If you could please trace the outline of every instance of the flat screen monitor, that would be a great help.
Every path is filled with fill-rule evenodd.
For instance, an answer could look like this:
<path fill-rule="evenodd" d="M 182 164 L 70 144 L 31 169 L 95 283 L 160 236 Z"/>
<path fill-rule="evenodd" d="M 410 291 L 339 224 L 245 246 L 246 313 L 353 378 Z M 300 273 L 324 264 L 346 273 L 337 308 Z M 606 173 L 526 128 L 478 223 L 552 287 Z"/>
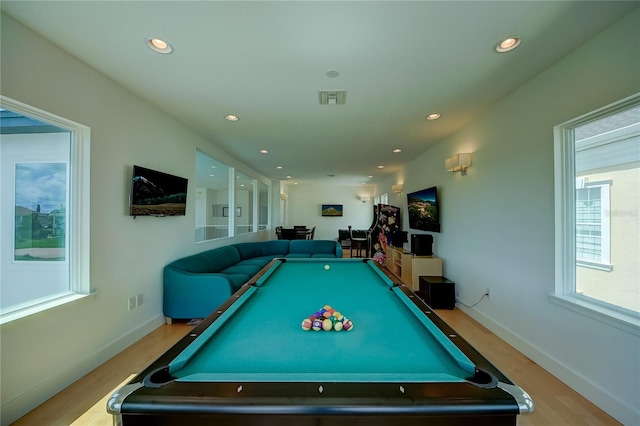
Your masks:
<path fill-rule="evenodd" d="M 170 216 L 185 215 L 186 211 L 186 203 L 188 179 L 134 165 L 133 172 L 130 202 L 130 216 Z"/>
<path fill-rule="evenodd" d="M 409 228 L 417 230 L 440 232 L 440 216 L 437 192 L 436 186 L 407 194 L 407 199 L 409 223 Z"/>

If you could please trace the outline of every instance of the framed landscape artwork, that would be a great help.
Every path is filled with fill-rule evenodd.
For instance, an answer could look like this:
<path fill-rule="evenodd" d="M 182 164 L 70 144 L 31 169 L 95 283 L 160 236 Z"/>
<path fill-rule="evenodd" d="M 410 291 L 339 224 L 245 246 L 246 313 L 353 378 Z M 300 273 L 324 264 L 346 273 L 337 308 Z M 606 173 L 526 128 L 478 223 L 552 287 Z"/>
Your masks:
<path fill-rule="evenodd" d="M 321 211 L 322 216 L 343 216 L 343 205 L 341 204 L 322 204 Z"/>

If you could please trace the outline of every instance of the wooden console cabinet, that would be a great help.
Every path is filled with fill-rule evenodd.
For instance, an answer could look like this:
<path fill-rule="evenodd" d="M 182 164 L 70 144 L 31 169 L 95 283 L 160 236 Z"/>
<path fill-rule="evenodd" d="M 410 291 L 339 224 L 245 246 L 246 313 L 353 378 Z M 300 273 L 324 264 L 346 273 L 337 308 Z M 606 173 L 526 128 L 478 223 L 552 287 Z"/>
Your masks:
<path fill-rule="evenodd" d="M 385 265 L 389 271 L 399 278 L 399 280 L 413 290 L 419 290 L 419 276 L 442 276 L 442 259 L 435 256 L 415 256 L 409 253 L 404 253 L 402 248 L 396 247 L 388 246 L 386 252 L 386 261 Z"/>

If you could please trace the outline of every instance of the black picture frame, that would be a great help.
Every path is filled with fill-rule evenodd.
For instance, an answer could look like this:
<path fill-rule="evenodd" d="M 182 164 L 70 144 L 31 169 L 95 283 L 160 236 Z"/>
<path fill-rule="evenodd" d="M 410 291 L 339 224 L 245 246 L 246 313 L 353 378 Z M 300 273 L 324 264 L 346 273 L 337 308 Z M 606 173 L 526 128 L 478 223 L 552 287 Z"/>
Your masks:
<path fill-rule="evenodd" d="M 228 217 L 229 215 L 229 207 L 223 207 L 222 212 L 222 216 L 224 217 Z M 236 217 L 241 217 L 241 207 L 237 207 L 236 210 Z"/>
<path fill-rule="evenodd" d="M 341 204 L 322 204 L 321 207 L 321 214 L 322 216 L 331 217 L 339 217 L 343 216 L 343 205 Z"/>

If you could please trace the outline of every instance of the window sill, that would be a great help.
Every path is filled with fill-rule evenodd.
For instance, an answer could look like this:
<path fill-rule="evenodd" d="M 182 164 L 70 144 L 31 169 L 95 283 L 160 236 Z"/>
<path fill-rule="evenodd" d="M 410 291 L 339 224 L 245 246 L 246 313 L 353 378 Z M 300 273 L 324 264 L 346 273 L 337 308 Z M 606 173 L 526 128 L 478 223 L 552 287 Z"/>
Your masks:
<path fill-rule="evenodd" d="M 591 301 L 586 298 L 573 297 L 565 295 L 550 294 L 549 297 L 550 302 L 586 316 L 592 318 L 640 337 L 640 316 L 627 313 L 621 310 L 611 308 Z"/>
<path fill-rule="evenodd" d="M 51 299 L 45 300 L 39 303 L 15 309 L 5 313 L 0 314 L 0 325 L 4 325 L 17 320 L 53 309 L 80 300 L 95 300 L 95 293 L 86 294 L 70 293 Z"/>

